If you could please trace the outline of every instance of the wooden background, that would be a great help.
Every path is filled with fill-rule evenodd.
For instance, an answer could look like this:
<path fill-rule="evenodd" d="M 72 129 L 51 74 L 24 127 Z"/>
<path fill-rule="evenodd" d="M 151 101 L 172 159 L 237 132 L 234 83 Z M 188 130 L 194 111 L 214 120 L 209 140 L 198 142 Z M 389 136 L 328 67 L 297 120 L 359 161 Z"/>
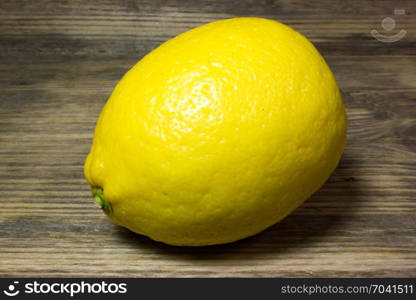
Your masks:
<path fill-rule="evenodd" d="M 40 0 L 34 1 L 0 0 L 0 276 L 177 276 L 181 277 L 204 276 L 214 277 L 223 276 L 344 276 L 399 277 L 416 275 L 416 19 L 416 1 L 323 0 L 319 1 L 274 0 L 196 1 L 131 0 L 67 1 Z M 264 16 L 285 22 L 310 38 L 325 57 L 332 68 L 343 92 L 349 120 L 349 141 L 339 167 L 324 187 L 292 215 L 261 234 L 233 244 L 201 248 L 178 248 L 157 243 L 111 224 L 91 198 L 89 188 L 83 177 L 83 163 L 90 146 L 96 118 L 117 81 L 136 61 L 161 42 L 197 25 L 223 18 L 237 16 Z M 393 34 L 402 29 L 407 31 L 406 37 L 395 43 L 381 43 L 369 34 L 373 28 L 384 34 Z M 397 20 L 396 28 L 389 33 L 381 27 L 381 20 L 389 16 Z M 405 15 L 394 15 L 394 9 L 405 9 Z"/>

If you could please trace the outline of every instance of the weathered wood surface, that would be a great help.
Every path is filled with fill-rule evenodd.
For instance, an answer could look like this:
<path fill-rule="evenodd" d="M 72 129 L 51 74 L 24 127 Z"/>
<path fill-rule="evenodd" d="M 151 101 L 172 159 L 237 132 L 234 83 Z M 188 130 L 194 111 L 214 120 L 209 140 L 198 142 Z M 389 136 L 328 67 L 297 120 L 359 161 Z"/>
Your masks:
<path fill-rule="evenodd" d="M 216 1 L 212 0 L 190 1 L 113 0 L 31 1 L 0 0 L 0 276 L 187 276 L 329 276 L 397 276 L 416 276 L 416 33 L 416 1 L 366 1 L 325 0 L 321 1 L 269 0 Z M 201 248 L 176 248 L 157 243 L 111 224 L 92 200 L 82 170 L 85 157 L 89 149 L 96 118 L 117 81 L 142 56 L 161 42 L 192 27 L 211 21 L 235 16 L 264 16 L 285 22 L 309 37 L 325 57 L 332 68 L 343 92 L 349 120 L 349 140 L 341 163 L 326 185 L 291 216 L 261 234 L 233 244 Z M 370 36 L 370 30 L 376 29 L 385 34 L 379 22 L 389 15 L 397 21 L 393 34 L 402 28 L 407 31 L 406 37 L 395 43 L 382 43 Z M 393 15 L 394 8 L 405 9 L 406 15 Z"/>

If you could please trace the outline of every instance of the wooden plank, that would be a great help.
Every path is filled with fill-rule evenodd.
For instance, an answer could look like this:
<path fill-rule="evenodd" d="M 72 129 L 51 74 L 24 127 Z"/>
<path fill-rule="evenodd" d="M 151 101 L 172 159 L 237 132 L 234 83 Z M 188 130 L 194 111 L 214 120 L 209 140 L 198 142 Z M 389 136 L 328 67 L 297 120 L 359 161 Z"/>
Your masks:
<path fill-rule="evenodd" d="M 410 13 L 416 9 L 414 1 L 338 1 L 327 0 L 316 2 L 287 0 L 275 1 L 217 1 L 211 0 L 189 1 L 111 0 L 89 1 L 23 1 L 1 0 L 0 7 L 0 201 L 0 276 L 132 276 L 143 277 L 246 276 L 267 277 L 274 276 L 377 277 L 386 276 L 399 277 L 416 275 L 416 48 L 416 21 Z M 282 20 L 310 38 L 324 55 L 336 76 L 343 93 L 349 120 L 348 144 L 340 165 L 322 189 L 290 216 L 257 236 L 227 245 L 199 248 L 173 247 L 157 243 L 111 224 L 92 200 L 82 172 L 84 159 L 89 149 L 96 118 L 117 81 L 137 60 L 166 39 L 200 24 L 222 18 L 253 15 Z M 407 29 L 407 36 L 400 42 L 387 44 L 376 41 L 370 34 L 370 29 L 380 29 L 380 21 L 387 16 L 396 17 L 397 29 Z M 393 16 L 394 8 L 406 9 L 407 15 Z"/>

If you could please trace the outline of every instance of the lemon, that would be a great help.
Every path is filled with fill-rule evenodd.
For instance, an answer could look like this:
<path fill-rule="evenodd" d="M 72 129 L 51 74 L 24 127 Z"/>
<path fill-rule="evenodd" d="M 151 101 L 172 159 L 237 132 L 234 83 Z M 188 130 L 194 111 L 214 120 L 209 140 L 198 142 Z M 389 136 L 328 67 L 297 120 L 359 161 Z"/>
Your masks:
<path fill-rule="evenodd" d="M 92 147 L 85 164 L 85 176 L 92 187 L 94 196 L 112 221 L 131 230 L 167 244 L 197 246 L 227 243 L 256 234 L 285 217 L 315 192 L 326 180 L 339 162 L 346 139 L 346 115 L 338 87 L 331 71 L 320 54 L 306 38 L 289 27 L 276 21 L 260 18 L 234 18 L 209 23 L 186 32 L 166 42 L 148 54 L 129 70 L 117 85 L 101 113 L 96 126 Z"/>

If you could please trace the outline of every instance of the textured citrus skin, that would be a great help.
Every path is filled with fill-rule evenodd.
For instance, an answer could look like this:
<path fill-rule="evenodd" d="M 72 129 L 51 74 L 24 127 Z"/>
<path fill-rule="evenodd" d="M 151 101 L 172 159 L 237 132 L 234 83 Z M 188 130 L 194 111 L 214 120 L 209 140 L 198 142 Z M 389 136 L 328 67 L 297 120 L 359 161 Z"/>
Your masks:
<path fill-rule="evenodd" d="M 199 246 L 231 242 L 258 233 L 288 215 L 322 185 L 339 162 L 346 139 L 346 116 L 338 87 L 327 64 L 311 43 L 299 33 L 278 22 L 260 18 L 237 18 L 213 22 L 196 28 L 167 41 L 138 62 L 120 81 L 103 109 L 97 124 L 92 148 L 85 165 L 85 175 L 91 186 L 103 188 L 105 198 L 113 208 L 109 216 L 114 222 L 153 239 L 174 245 Z"/>

